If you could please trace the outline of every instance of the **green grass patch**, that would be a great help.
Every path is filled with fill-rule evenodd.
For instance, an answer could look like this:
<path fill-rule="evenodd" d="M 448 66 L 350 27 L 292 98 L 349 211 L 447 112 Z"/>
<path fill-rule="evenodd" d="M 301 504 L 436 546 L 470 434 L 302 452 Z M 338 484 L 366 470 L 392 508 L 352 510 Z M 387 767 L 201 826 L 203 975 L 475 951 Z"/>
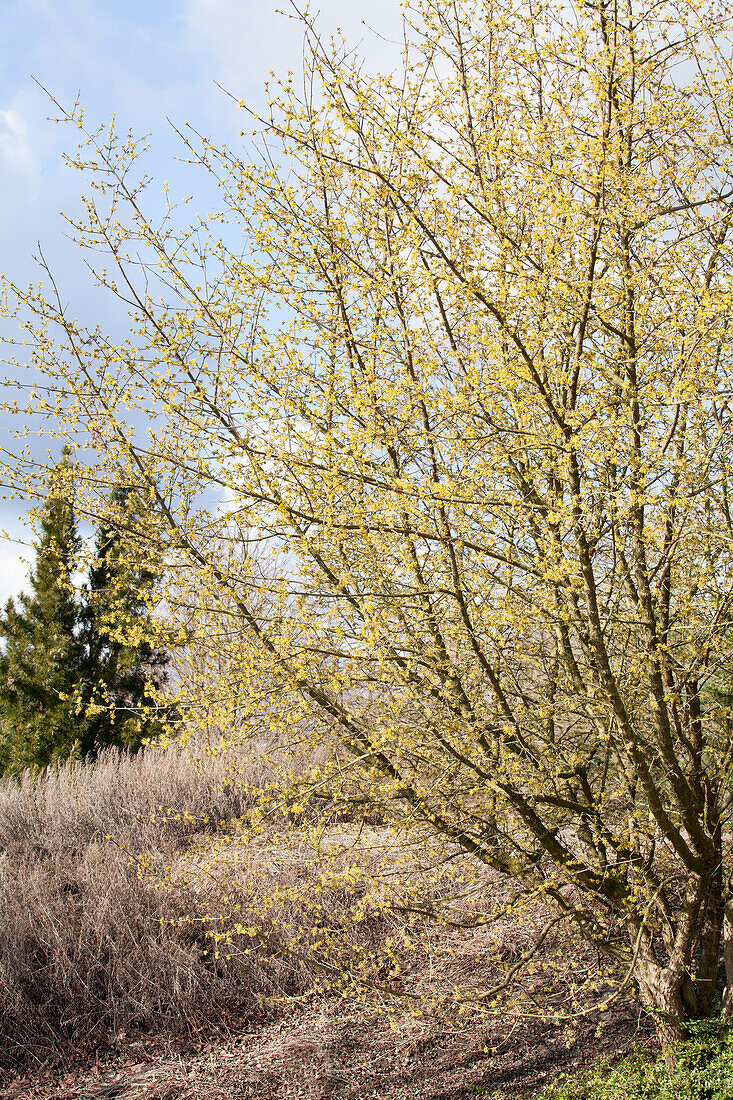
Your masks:
<path fill-rule="evenodd" d="M 715 1019 L 691 1024 L 691 1038 L 674 1045 L 675 1060 L 673 1066 L 668 1066 L 663 1055 L 653 1058 L 635 1055 L 613 1062 L 606 1060 L 599 1061 L 591 1069 L 572 1076 L 562 1075 L 553 1083 L 532 1095 L 531 1100 L 733 1100 L 733 1028 Z M 502 1093 L 474 1084 L 471 1090 L 488 1100 L 503 1100 Z"/>
<path fill-rule="evenodd" d="M 571 1078 L 561 1078 L 535 1095 L 532 1100 L 733 1100 L 733 1030 L 714 1020 L 694 1024 L 691 1037 L 675 1046 L 676 1060 L 673 1067 L 668 1067 L 662 1055 L 654 1059 L 632 1056 L 613 1063 L 599 1062 L 589 1071 Z"/>

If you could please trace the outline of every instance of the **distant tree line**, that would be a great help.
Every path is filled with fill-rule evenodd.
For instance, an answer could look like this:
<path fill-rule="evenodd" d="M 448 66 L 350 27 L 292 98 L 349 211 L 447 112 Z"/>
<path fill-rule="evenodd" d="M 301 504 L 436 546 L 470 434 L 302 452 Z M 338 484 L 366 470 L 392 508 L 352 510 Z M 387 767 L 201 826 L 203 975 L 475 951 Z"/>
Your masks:
<path fill-rule="evenodd" d="M 150 549 L 134 536 L 145 508 L 144 496 L 135 488 L 121 484 L 113 489 L 95 535 L 94 553 L 81 583 L 79 577 L 82 547 L 74 506 L 74 466 L 67 452 L 52 473 L 41 513 L 28 592 L 8 601 L 0 617 L 0 774 L 42 767 L 69 756 L 92 760 L 104 745 L 136 751 L 146 738 L 156 737 L 172 714 L 156 700 L 167 679 L 168 652 L 155 638 L 154 602 L 161 575 L 160 565 L 151 559 Z"/>

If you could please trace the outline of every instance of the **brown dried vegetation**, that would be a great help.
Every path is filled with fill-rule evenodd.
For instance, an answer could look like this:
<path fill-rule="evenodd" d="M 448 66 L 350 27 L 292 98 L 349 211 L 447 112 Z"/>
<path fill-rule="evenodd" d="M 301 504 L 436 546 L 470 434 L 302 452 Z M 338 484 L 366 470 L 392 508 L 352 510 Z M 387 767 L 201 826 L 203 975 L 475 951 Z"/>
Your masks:
<path fill-rule="evenodd" d="M 242 1097 L 258 1096 L 265 1083 L 273 1096 L 457 1095 L 472 1082 L 508 1087 L 515 1096 L 545 1075 L 632 1040 L 639 1018 L 627 1001 L 615 1002 L 610 1028 L 596 1041 L 594 1017 L 581 1017 L 571 1033 L 540 1018 L 551 1010 L 578 1011 L 572 998 L 578 965 L 602 979 L 591 953 L 579 961 L 559 930 L 548 937 L 533 965 L 488 1017 L 471 999 L 496 982 L 531 946 L 546 917 L 540 905 L 519 919 L 460 929 L 387 909 L 354 921 L 354 908 L 389 853 L 382 824 L 356 823 L 361 842 L 341 886 L 323 886 L 323 867 L 300 825 L 297 842 L 277 844 L 274 828 L 244 847 L 221 824 L 247 815 L 255 789 L 272 777 L 273 767 L 264 754 L 239 763 L 240 783 L 232 781 L 233 756 L 166 750 L 131 758 L 108 753 L 95 765 L 61 764 L 42 776 L 0 784 L 0 1063 L 3 1071 L 25 1075 L 6 1096 L 102 1096 L 107 1085 L 121 1096 L 225 1095 L 236 1079 Z M 358 962 L 358 980 L 325 974 L 314 945 L 327 927 L 343 947 L 342 958 Z M 257 935 L 218 942 L 212 938 L 244 915 L 261 914 Z M 66 1089 L 58 1068 L 84 1065 L 93 1055 L 97 1069 Z M 348 838 L 349 824 L 340 822 L 329 834 Z M 501 885 L 493 881 L 485 890 L 495 904 Z M 557 958 L 575 962 L 565 980 Z M 223 859 L 230 836 L 233 860 Z"/>
<path fill-rule="evenodd" d="M 0 1068 L 67 1055 L 76 1047 L 103 1044 L 124 1028 L 175 1030 L 195 1028 L 251 1011 L 260 995 L 280 992 L 301 981 L 291 965 L 263 952 L 220 965 L 208 951 L 206 920 L 191 920 L 192 900 L 182 885 L 162 891 L 155 888 L 161 869 L 188 848 L 194 837 L 245 811 L 242 792 L 227 779 L 231 758 L 194 756 L 170 750 L 131 758 L 108 752 L 93 768 L 70 763 L 55 766 L 44 776 L 2 780 L 0 793 Z M 216 904 L 216 884 L 209 883 L 207 902 Z"/>

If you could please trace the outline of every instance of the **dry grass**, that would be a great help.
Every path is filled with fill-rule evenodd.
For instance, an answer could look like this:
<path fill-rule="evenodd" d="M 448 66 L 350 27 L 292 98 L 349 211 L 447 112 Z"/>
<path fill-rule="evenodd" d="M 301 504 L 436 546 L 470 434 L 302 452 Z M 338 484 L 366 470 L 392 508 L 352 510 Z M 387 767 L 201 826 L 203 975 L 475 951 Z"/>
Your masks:
<path fill-rule="evenodd" d="M 213 832 L 221 821 L 246 813 L 247 797 L 230 780 L 231 758 L 193 755 L 172 750 L 149 752 L 134 758 L 108 753 L 93 766 L 61 764 L 40 778 L 28 775 L 0 782 L 0 1067 L 7 1069 L 33 1058 L 39 1063 L 68 1055 L 72 1050 L 110 1042 L 122 1029 L 157 1030 L 206 1027 L 251 1011 L 262 998 L 302 987 L 304 975 L 269 949 L 246 955 L 235 950 L 226 962 L 212 958 L 206 920 L 189 920 L 195 901 L 183 883 L 165 890 L 155 889 L 161 869 L 177 859 L 203 831 Z M 209 881 L 197 907 L 216 909 L 220 903 L 217 885 Z M 267 764 L 249 763 L 246 778 L 255 783 L 267 772 Z"/>
<path fill-rule="evenodd" d="M 70 762 L 53 766 L 41 778 L 26 772 L 20 779 L 0 778 L 0 849 L 7 851 L 18 845 L 34 848 L 38 854 L 78 849 L 93 841 L 104 841 L 108 835 L 132 837 L 141 844 L 182 839 L 226 818 L 243 814 L 247 808 L 247 795 L 231 779 L 237 759 L 230 753 L 215 754 L 201 749 L 181 750 L 174 746 L 164 750 L 152 749 L 133 757 L 113 751 L 102 753 L 94 766 Z M 252 783 L 265 778 L 271 769 L 263 756 L 260 764 L 248 760 L 246 778 Z M 184 819 L 193 814 L 197 820 Z"/>
<path fill-rule="evenodd" d="M 108 753 L 92 766 L 61 764 L 42 777 L 0 781 L 0 1069 L 24 1071 L 95 1049 L 132 1049 L 150 1036 L 183 1036 L 188 1042 L 215 1029 L 234 1032 L 266 1010 L 262 1040 L 247 1067 L 256 1097 L 258 1076 L 279 1096 L 319 1094 L 315 1080 L 337 1078 L 344 1096 L 359 1096 L 358 1072 L 369 1063 L 376 1096 L 395 1068 L 410 1077 L 415 1056 L 424 1059 L 441 1035 L 458 1034 L 474 1054 L 522 1024 L 530 1051 L 537 1000 L 569 1007 L 579 960 L 559 931 L 551 935 L 525 977 L 525 1016 L 515 992 L 495 1004 L 494 1021 L 484 1013 L 480 995 L 524 954 L 548 916 L 539 904 L 526 914 L 460 930 L 381 903 L 384 890 L 429 902 L 460 882 L 460 864 L 453 861 L 432 877 L 428 865 L 444 866 L 423 844 L 419 857 L 400 852 L 392 826 L 345 821 L 326 808 L 294 818 L 289 814 L 253 833 L 222 828 L 222 822 L 246 818 L 275 769 L 262 754 L 237 762 L 230 757 L 150 750 L 133 758 Z M 474 907 L 501 905 L 501 885 L 479 881 Z M 283 1000 L 305 1003 L 276 1029 L 272 1010 L 282 1011 Z M 322 1011 L 336 1022 L 314 1029 L 299 1023 Z M 449 1073 L 454 1040 L 446 1041 L 445 1065 L 436 1063 L 435 1074 Z M 245 935 L 225 936 L 239 920 L 250 929 Z M 350 1027 L 364 1034 L 351 1052 Z M 572 969 L 557 965 L 558 954 L 575 961 Z M 583 959 L 584 976 L 594 971 L 594 960 Z M 244 786 L 232 781 L 234 764 Z"/>

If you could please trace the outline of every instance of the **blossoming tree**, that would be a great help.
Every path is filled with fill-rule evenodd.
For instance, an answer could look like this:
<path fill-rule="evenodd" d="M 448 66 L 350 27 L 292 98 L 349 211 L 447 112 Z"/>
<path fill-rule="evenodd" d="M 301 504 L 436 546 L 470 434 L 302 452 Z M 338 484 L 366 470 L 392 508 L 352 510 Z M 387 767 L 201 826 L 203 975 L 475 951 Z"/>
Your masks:
<path fill-rule="evenodd" d="M 575 933 L 621 963 L 643 1003 L 658 1011 L 665 1035 L 679 1035 L 687 1019 L 712 1012 L 721 957 L 728 968 L 724 1010 L 733 1011 L 733 900 L 730 895 L 732 514 L 731 345 L 733 75 L 727 13 L 714 4 L 501 0 L 423 0 L 405 12 L 406 44 L 399 72 L 372 77 L 342 45 L 324 43 L 304 16 L 307 61 L 302 92 L 289 79 L 271 91 L 270 114 L 255 121 L 260 154 L 243 156 L 183 129 L 189 155 L 216 178 L 219 212 L 184 229 L 173 205 L 157 223 L 148 214 L 136 143 L 108 128 L 88 133 L 77 107 L 66 116 L 82 128 L 84 144 L 71 162 L 91 181 L 78 241 L 106 257 L 97 281 L 130 304 L 131 337 L 116 343 L 72 318 L 49 277 L 46 295 L 8 285 L 9 305 L 27 324 L 35 369 L 49 380 L 45 410 L 87 432 L 105 470 L 155 495 L 151 531 L 194 572 L 201 605 L 238 616 L 236 681 L 224 701 L 243 700 L 259 677 L 285 685 L 289 701 L 270 721 L 306 723 L 351 752 L 362 796 L 393 806 L 455 850 L 549 903 Z M 274 558 L 258 582 L 236 547 L 244 532 Z"/>

